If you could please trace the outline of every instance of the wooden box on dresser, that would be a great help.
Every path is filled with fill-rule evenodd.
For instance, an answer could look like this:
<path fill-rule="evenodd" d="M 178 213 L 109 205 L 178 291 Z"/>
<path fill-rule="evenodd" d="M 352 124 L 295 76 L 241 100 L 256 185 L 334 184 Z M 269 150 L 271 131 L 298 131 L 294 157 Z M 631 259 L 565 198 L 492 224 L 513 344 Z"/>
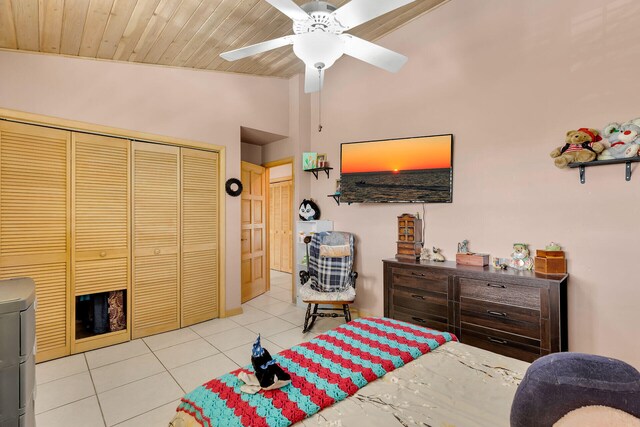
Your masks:
<path fill-rule="evenodd" d="M 384 316 L 455 334 L 461 342 L 501 354 L 530 362 L 546 354 L 568 350 L 567 329 L 567 287 L 568 275 L 546 275 L 528 271 L 496 270 L 489 266 L 481 267 L 458 265 L 453 262 L 441 263 L 400 259 L 384 259 Z"/>

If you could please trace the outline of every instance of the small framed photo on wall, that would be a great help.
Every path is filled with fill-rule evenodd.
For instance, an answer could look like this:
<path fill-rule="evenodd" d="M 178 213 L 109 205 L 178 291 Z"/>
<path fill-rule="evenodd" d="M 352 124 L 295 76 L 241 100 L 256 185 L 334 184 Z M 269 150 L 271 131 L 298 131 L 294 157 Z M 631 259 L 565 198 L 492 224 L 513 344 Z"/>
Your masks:
<path fill-rule="evenodd" d="M 318 154 L 317 157 L 317 166 L 318 168 L 322 168 L 326 166 L 326 154 Z"/>
<path fill-rule="evenodd" d="M 303 157 L 302 164 L 303 170 L 311 170 L 317 168 L 317 157 L 318 157 L 317 153 L 313 152 L 305 152 L 303 153 Z"/>

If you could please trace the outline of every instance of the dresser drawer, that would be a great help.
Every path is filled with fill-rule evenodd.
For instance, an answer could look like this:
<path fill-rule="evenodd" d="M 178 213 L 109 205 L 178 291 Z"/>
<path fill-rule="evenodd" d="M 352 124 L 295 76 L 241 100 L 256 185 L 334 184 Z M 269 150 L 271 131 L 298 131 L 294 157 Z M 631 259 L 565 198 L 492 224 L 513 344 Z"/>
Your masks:
<path fill-rule="evenodd" d="M 446 294 L 448 290 L 448 275 L 439 273 L 433 271 L 420 269 L 402 268 L 392 268 L 392 287 L 401 286 L 409 288 L 418 289 L 433 292 L 438 292 Z"/>
<path fill-rule="evenodd" d="M 535 287 L 530 287 L 505 283 L 466 278 L 459 278 L 459 294 L 462 302 L 464 298 L 484 301 L 488 301 L 502 304 L 528 308 L 536 310 L 540 310 L 540 289 Z"/>
<path fill-rule="evenodd" d="M 530 362 L 532 362 L 541 356 L 539 341 L 530 339 L 517 335 L 478 326 L 463 323 L 459 336 L 460 342 L 487 350 L 510 357 Z"/>
<path fill-rule="evenodd" d="M 395 308 L 405 308 L 410 309 L 416 312 L 427 313 L 442 317 L 446 319 L 448 315 L 448 306 L 446 294 L 427 292 L 421 289 L 414 289 L 397 286 L 392 289 L 392 303 Z"/>
<path fill-rule="evenodd" d="M 392 318 L 439 331 L 448 331 L 448 324 L 446 314 L 444 318 L 430 313 L 421 312 L 401 307 L 393 307 L 391 315 Z"/>
<path fill-rule="evenodd" d="M 541 339 L 541 332 L 540 311 L 532 309 L 513 306 L 483 301 L 466 302 L 463 300 L 460 304 L 460 318 L 461 322 L 482 326 L 539 340 Z"/>

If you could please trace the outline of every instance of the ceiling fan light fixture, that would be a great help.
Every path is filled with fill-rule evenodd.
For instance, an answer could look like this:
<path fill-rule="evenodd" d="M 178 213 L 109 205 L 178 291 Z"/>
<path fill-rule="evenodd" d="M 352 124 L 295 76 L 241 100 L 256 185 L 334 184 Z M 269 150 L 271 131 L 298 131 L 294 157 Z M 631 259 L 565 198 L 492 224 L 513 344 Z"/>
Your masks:
<path fill-rule="evenodd" d="M 298 57 L 308 66 L 318 69 L 327 69 L 333 65 L 344 53 L 345 48 L 343 40 L 333 34 L 318 31 L 304 34 L 300 34 L 296 36 L 293 46 L 294 53 Z"/>

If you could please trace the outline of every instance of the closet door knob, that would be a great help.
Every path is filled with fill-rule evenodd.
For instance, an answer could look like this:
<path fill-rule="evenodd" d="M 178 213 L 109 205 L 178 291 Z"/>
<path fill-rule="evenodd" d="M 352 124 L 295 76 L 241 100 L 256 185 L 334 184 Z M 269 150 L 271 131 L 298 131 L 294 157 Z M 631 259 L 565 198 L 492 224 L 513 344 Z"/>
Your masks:
<path fill-rule="evenodd" d="M 160 249 L 155 249 L 154 252 L 155 255 L 161 254 L 159 253 L 161 252 Z"/>
<path fill-rule="evenodd" d="M 106 251 L 101 251 L 99 255 L 101 256 L 99 257 L 104 257 L 102 258 L 106 257 L 107 254 Z"/>

